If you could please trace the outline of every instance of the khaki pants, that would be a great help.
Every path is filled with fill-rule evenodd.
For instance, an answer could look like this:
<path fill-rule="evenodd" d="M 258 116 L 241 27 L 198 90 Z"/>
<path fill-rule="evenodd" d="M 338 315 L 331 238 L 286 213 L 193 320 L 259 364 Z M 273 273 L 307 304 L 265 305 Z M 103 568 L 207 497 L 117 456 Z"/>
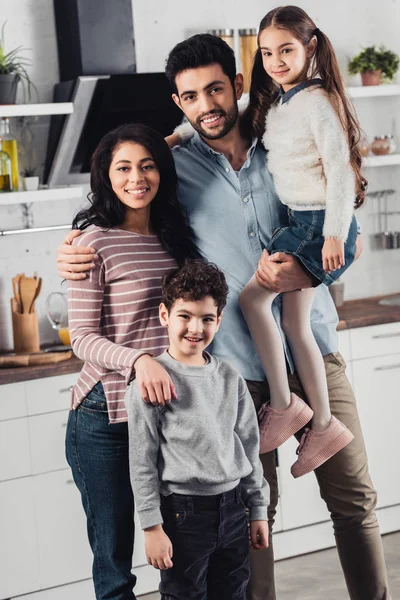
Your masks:
<path fill-rule="evenodd" d="M 375 511 L 376 495 L 368 470 L 368 462 L 354 395 L 345 373 L 345 362 L 339 353 L 333 353 L 324 357 L 332 414 L 338 418 L 351 430 L 355 437 L 351 443 L 315 471 L 320 489 L 321 496 L 325 501 L 333 523 L 336 543 L 351 600 L 390 600 L 386 570 L 381 539 Z M 251 577 L 247 594 L 248 600 L 275 600 L 274 567 L 272 537 L 269 549 L 258 551 L 251 550 Z M 269 509 L 269 518 L 271 534 L 278 500 L 278 489 L 275 459 L 275 453 L 271 452 L 260 456 L 264 471 L 264 475 L 269 483 L 271 491 L 271 499 Z M 268 383 L 247 381 L 257 412 L 263 402 L 269 399 Z M 304 393 L 296 375 L 289 375 L 291 390 L 304 398 Z"/>

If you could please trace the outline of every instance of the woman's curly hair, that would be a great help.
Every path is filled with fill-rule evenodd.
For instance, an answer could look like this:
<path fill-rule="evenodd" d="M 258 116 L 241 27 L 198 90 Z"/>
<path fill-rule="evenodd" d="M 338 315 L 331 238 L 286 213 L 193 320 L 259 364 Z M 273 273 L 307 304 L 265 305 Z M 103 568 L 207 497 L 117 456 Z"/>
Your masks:
<path fill-rule="evenodd" d="M 221 314 L 226 304 L 228 292 L 228 286 L 224 275 L 220 269 L 214 264 L 206 262 L 202 260 L 187 260 L 183 267 L 171 269 L 164 274 L 162 281 L 162 301 L 169 312 L 173 305 L 179 298 L 190 301 L 200 300 L 210 295 L 216 303 L 218 316 Z"/>

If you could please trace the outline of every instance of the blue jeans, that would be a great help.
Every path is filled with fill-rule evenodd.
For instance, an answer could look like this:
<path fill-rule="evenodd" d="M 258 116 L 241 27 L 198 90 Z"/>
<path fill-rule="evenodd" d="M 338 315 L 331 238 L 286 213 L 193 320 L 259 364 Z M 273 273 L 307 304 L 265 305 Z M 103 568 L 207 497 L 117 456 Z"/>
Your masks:
<path fill-rule="evenodd" d="M 161 498 L 161 509 L 164 522 L 163 527 L 173 545 L 173 568 L 160 572 L 161 576 L 160 592 L 162 600 L 228 600 L 245 600 L 248 581 L 250 576 L 248 531 L 244 505 L 240 497 L 240 491 L 238 487 L 233 490 L 216 496 L 193 496 L 173 494 Z"/>
<path fill-rule="evenodd" d="M 134 538 L 134 505 L 129 473 L 128 438 L 127 422 L 109 425 L 107 407 L 102 384 L 98 383 L 83 401 L 77 409 L 70 412 L 68 421 L 66 437 L 66 457 L 71 468 L 74 480 L 81 494 L 82 502 L 87 518 L 87 528 L 89 540 L 93 553 L 93 580 L 97 600 L 135 600 L 133 589 L 137 578 L 131 573 Z"/>

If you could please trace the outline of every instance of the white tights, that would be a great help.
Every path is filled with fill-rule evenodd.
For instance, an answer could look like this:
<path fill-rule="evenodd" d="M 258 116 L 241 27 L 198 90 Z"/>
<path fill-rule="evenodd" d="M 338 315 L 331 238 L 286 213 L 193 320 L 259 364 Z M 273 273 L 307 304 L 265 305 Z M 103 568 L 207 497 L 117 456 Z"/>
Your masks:
<path fill-rule="evenodd" d="M 325 370 L 323 358 L 312 332 L 310 318 L 312 305 L 316 290 L 310 287 L 309 289 L 282 293 L 282 327 L 287 337 L 293 357 L 297 373 L 314 414 L 311 427 L 316 431 L 325 429 L 329 424 L 331 416 Z M 283 343 L 279 330 L 272 313 L 272 303 L 278 294 L 262 287 L 253 276 L 240 295 L 239 302 L 269 383 L 271 407 L 277 410 L 285 410 L 290 404 L 290 392 Z"/>

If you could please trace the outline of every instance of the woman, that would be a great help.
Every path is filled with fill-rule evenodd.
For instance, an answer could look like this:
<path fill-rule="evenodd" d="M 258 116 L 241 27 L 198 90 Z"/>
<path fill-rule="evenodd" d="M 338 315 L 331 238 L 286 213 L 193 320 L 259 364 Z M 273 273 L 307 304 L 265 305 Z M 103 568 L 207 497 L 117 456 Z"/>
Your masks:
<path fill-rule="evenodd" d="M 86 230 L 74 244 L 94 247 L 97 254 L 96 266 L 86 279 L 68 282 L 70 335 L 75 354 L 85 362 L 72 395 L 72 406 L 67 427 L 66 454 L 86 512 L 89 539 L 93 553 L 93 578 L 97 599 L 132 600 L 136 578 L 131 572 L 134 536 L 133 499 L 129 476 L 127 419 L 123 395 L 131 378 L 136 377 L 144 399 L 156 403 L 170 402 L 174 395 L 174 387 L 167 373 L 151 356 L 161 353 L 167 346 L 168 339 L 158 320 L 158 307 L 161 295 L 161 278 L 165 271 L 188 258 L 198 257 L 191 231 L 176 196 L 177 177 L 171 153 L 161 135 L 143 124 L 123 125 L 104 136 L 92 157 L 90 206 L 79 213 L 74 220 L 73 227 Z"/>

